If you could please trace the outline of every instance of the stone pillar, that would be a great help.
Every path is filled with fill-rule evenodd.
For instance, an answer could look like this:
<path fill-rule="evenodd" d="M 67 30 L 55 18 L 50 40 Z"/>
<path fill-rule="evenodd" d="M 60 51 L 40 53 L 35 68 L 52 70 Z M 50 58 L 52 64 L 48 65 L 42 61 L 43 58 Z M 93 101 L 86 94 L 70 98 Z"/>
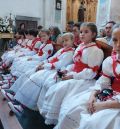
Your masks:
<path fill-rule="evenodd" d="M 119 4 L 120 6 L 120 0 L 98 0 L 97 16 L 97 20 L 96 23 L 98 27 L 99 28 L 103 28 L 108 21 L 112 21 L 111 20 L 116 22 L 120 22 L 120 9 Z"/>
<path fill-rule="evenodd" d="M 110 14 L 110 20 L 113 20 L 120 23 L 120 0 L 111 0 Z"/>
<path fill-rule="evenodd" d="M 56 0 L 50 0 L 52 1 L 48 0 L 44 0 L 46 1 L 42 4 L 46 7 L 43 8 L 46 8 L 42 10 L 44 10 L 44 14 L 43 19 L 45 20 L 43 20 L 45 28 L 49 28 L 51 26 L 58 26 L 61 30 L 62 31 L 66 30 L 65 29 L 66 23 L 66 0 L 61 0 L 62 5 L 61 3 L 61 9 L 58 9 L 59 7 L 56 9 Z"/>

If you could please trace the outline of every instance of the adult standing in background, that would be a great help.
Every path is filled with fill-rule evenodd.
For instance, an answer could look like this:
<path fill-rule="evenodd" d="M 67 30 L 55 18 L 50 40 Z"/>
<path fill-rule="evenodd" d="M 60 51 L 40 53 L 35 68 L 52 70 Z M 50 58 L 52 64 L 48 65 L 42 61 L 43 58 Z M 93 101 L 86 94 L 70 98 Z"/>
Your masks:
<path fill-rule="evenodd" d="M 107 40 L 107 44 L 111 46 L 113 46 L 111 38 L 112 38 L 112 28 L 116 23 L 114 21 L 110 21 L 106 23 L 105 30 L 106 37 L 103 37 Z"/>
<path fill-rule="evenodd" d="M 106 23 L 105 28 L 105 34 L 106 36 L 105 37 L 97 38 L 97 40 L 101 41 L 107 44 L 109 45 L 107 46 L 113 46 L 112 41 L 112 28 L 116 23 L 114 21 L 110 21 Z"/>

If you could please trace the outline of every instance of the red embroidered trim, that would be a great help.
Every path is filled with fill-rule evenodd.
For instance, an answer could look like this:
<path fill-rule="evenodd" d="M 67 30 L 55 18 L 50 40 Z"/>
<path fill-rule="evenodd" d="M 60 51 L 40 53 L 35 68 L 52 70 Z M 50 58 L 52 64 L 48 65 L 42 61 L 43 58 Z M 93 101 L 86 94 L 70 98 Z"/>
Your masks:
<path fill-rule="evenodd" d="M 102 76 L 104 76 L 108 78 L 110 78 L 112 77 L 106 74 L 102 73 Z"/>

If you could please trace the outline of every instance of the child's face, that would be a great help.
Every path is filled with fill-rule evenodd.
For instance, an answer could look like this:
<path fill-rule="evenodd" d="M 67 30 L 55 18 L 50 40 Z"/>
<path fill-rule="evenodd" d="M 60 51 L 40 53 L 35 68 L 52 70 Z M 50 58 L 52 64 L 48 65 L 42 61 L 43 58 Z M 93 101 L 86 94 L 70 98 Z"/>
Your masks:
<path fill-rule="evenodd" d="M 41 32 L 40 36 L 41 38 L 41 42 L 46 43 L 47 41 L 48 39 L 49 41 L 49 34 L 48 36 L 45 32 Z"/>
<path fill-rule="evenodd" d="M 63 47 L 72 47 L 73 45 L 73 41 L 69 35 L 65 35 L 67 36 L 63 36 Z"/>
<path fill-rule="evenodd" d="M 21 37 L 18 32 L 17 32 L 15 36 L 17 38 L 15 39 L 20 39 Z"/>
<path fill-rule="evenodd" d="M 120 28 L 116 28 L 113 32 L 112 35 L 113 47 L 114 51 L 116 51 L 119 55 L 120 53 Z"/>
<path fill-rule="evenodd" d="M 27 39 L 29 39 L 29 34 L 26 34 L 25 37 Z"/>
<path fill-rule="evenodd" d="M 82 26 L 80 29 L 80 40 L 86 44 L 91 43 L 93 38 L 95 37 L 95 34 L 89 29 L 90 28 L 86 26 Z"/>
<path fill-rule="evenodd" d="M 78 27 L 74 26 L 73 29 L 73 33 L 76 37 L 77 36 L 79 35 L 79 31 Z"/>
<path fill-rule="evenodd" d="M 67 24 L 66 29 L 67 32 L 72 32 L 73 27 L 71 26 L 73 25 Z"/>
<path fill-rule="evenodd" d="M 56 52 L 57 51 L 63 47 L 63 41 L 62 37 L 58 37 L 57 40 L 58 41 L 54 44 L 54 48 Z"/>
<path fill-rule="evenodd" d="M 35 37 L 34 36 L 29 34 L 29 40 L 33 40 Z"/>

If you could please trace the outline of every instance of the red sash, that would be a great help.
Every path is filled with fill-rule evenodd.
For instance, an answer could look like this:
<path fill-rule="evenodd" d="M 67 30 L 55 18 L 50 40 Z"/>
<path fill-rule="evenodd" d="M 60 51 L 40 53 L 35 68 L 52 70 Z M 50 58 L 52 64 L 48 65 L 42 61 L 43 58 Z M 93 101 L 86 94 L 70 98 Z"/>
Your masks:
<path fill-rule="evenodd" d="M 54 69 L 55 68 L 54 63 L 59 61 L 59 59 L 57 58 L 61 55 L 66 52 L 70 51 L 74 51 L 74 49 L 72 48 L 66 48 L 68 49 L 63 49 L 59 55 L 58 54 L 58 57 L 55 57 L 51 60 L 48 62 L 52 64 L 52 68 L 50 69 Z"/>
<path fill-rule="evenodd" d="M 39 49 L 38 56 L 42 56 L 43 54 L 43 48 L 45 48 L 47 44 L 51 44 L 52 43 L 49 39 L 46 44 Z M 51 54 L 51 53 L 50 52 L 50 54 Z"/>
<path fill-rule="evenodd" d="M 114 55 L 112 56 L 113 62 L 113 72 L 115 76 L 115 78 L 112 84 L 112 89 L 115 91 L 120 92 L 120 75 L 117 74 L 115 70 L 118 62 L 119 64 L 120 62 L 118 60 L 117 62 L 116 55 Z"/>
<path fill-rule="evenodd" d="M 88 64 L 84 64 L 83 62 L 79 61 L 80 62 L 75 62 L 74 64 L 73 71 L 78 73 L 82 71 L 83 69 L 88 68 L 93 69 L 94 72 L 97 72 L 99 70 L 99 66 L 97 66 L 93 67 L 93 68 L 88 66 Z M 94 46 L 98 46 L 95 44 L 90 45 L 92 46 L 86 46 L 80 47 L 82 48 L 78 51 L 76 57 L 75 55 L 75 59 L 78 55 L 79 56 L 81 57 L 84 49 L 87 48 Z"/>
<path fill-rule="evenodd" d="M 39 38 L 35 38 L 32 42 L 31 46 L 26 46 L 32 51 L 33 50 L 35 45 L 37 42 L 37 41 L 41 41 L 41 39 Z M 38 50 L 38 49 L 37 48 L 37 50 Z"/>

